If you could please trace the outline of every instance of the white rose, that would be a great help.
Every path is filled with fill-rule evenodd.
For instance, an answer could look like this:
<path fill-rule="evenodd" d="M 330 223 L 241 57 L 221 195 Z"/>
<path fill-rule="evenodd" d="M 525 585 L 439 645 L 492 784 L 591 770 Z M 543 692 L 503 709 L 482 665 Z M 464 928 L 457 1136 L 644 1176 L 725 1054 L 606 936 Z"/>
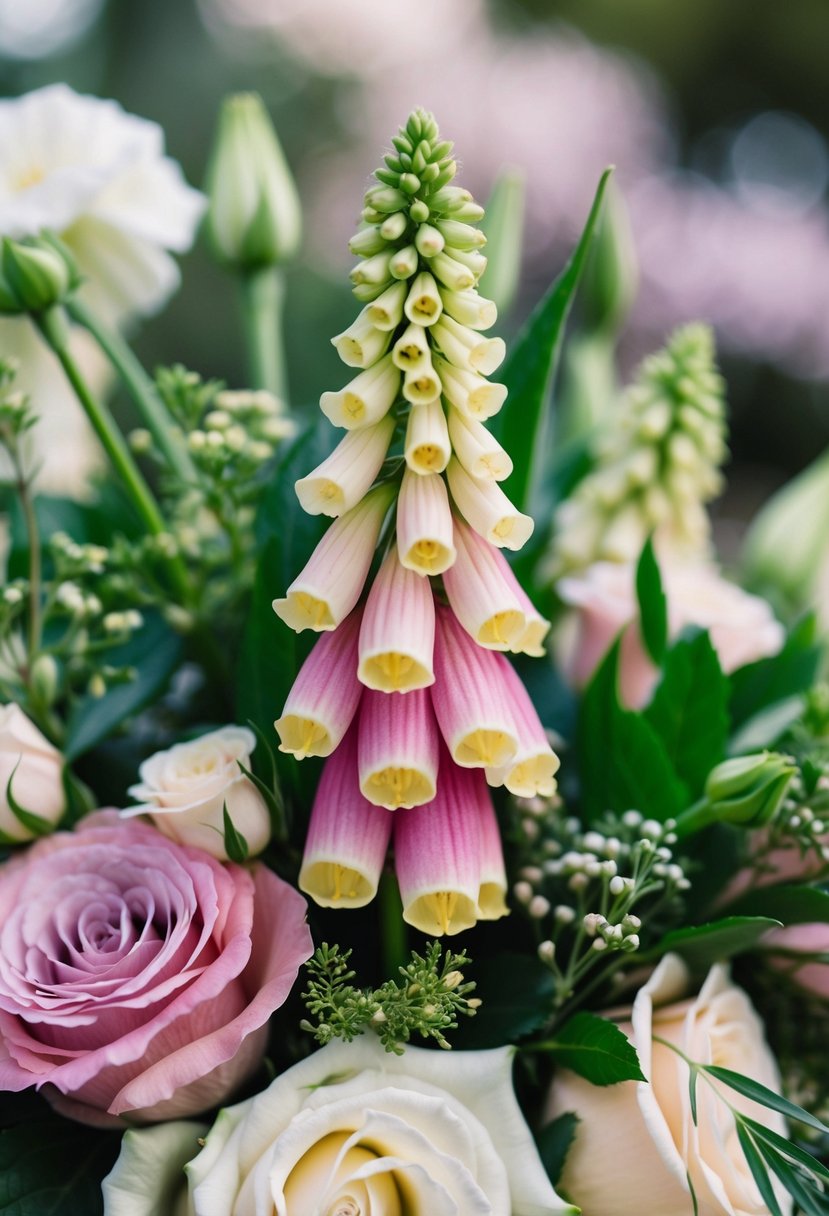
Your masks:
<path fill-rule="evenodd" d="M 0 706 L 0 832 L 15 841 L 28 841 L 34 836 L 12 812 L 7 796 L 7 791 L 10 778 L 13 800 L 23 809 L 55 825 L 64 813 L 66 801 L 62 778 L 63 760 L 61 754 L 44 736 L 15 703 Z"/>
<path fill-rule="evenodd" d="M 724 671 L 729 673 L 744 665 L 780 651 L 786 634 L 765 600 L 750 594 L 724 578 L 714 564 L 700 560 L 681 562 L 674 559 L 661 561 L 661 574 L 666 597 L 670 638 L 675 638 L 686 626 L 695 625 L 709 630 L 711 641 Z M 597 562 L 582 574 L 560 580 L 556 589 L 562 601 L 578 610 L 578 634 L 566 638 L 562 659 L 576 685 L 586 684 L 620 631 L 638 618 L 634 563 Z M 620 657 L 620 691 L 623 702 L 635 708 L 647 703 L 657 679 L 657 671 L 643 647 L 637 627 L 625 630 Z"/>
<path fill-rule="evenodd" d="M 446 1053 L 409 1048 L 400 1057 L 386 1053 L 373 1035 L 348 1043 L 334 1042 L 287 1071 L 258 1096 L 220 1113 L 201 1153 L 187 1166 L 189 1216 L 404 1216 L 550 1216 L 577 1211 L 557 1197 L 547 1178 L 514 1095 L 511 1080 L 512 1049 Z M 123 1180 L 135 1175 L 143 1130 L 125 1138 L 120 1157 L 104 1186 L 106 1216 L 150 1216 L 161 1211 L 158 1195 L 141 1194 L 115 1207 L 110 1198 L 129 1191 Z M 154 1130 L 160 1138 L 169 1135 L 169 1150 L 159 1144 L 156 1162 L 143 1155 L 145 1174 L 170 1179 L 161 1154 L 180 1152 L 183 1139 L 174 1123 Z"/>
<path fill-rule="evenodd" d="M 561 1188 L 580 1204 L 584 1216 L 690 1216 L 693 1210 L 687 1178 L 691 1179 L 698 1201 L 699 1216 L 767 1216 L 768 1210 L 757 1190 L 737 1139 L 734 1119 L 722 1097 L 700 1076 L 697 1085 L 698 1124 L 694 1125 L 690 1107 L 688 1066 L 671 1048 L 655 1041 L 657 1036 L 678 1047 L 689 1059 L 738 1071 L 779 1093 L 778 1071 L 764 1037 L 762 1024 L 744 992 L 731 982 L 726 966 L 714 965 L 696 998 L 681 1000 L 688 987 L 688 971 L 677 955 L 667 955 L 635 998 L 631 1022 L 621 1027 L 633 1039 L 647 1083 L 627 1082 L 605 1088 L 596 1087 L 565 1069 L 556 1074 L 546 1112 L 549 1119 L 571 1110 L 581 1119 L 565 1165 Z M 720 1092 L 730 1104 L 785 1137 L 787 1133 L 782 1117 L 723 1087 Z M 782 1212 L 791 1212 L 791 1200 L 783 1188 L 775 1187 Z"/>
<path fill-rule="evenodd" d="M 140 782 L 128 790 L 142 804 L 122 811 L 123 816 L 149 815 L 158 829 L 176 842 L 200 848 L 221 860 L 227 860 L 224 838 L 224 809 L 225 805 L 235 828 L 246 840 L 250 856 L 261 852 L 270 839 L 270 816 L 264 797 L 238 766 L 250 767 L 250 757 L 256 745 L 256 738 L 248 728 L 228 726 L 153 755 L 139 767 Z"/>

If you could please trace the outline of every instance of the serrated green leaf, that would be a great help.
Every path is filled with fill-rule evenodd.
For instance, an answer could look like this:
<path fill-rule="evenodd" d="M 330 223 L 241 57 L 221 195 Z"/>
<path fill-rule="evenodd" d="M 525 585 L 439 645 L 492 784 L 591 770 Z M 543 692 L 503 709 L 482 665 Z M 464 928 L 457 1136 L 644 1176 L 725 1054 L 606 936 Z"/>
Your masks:
<path fill-rule="evenodd" d="M 536 1140 L 539 1155 L 552 1185 L 556 1187 L 560 1180 L 567 1154 L 572 1146 L 580 1119 L 574 1112 L 566 1112 L 542 1128 L 538 1134 Z"/>
<path fill-rule="evenodd" d="M 715 962 L 725 960 L 752 948 L 764 934 L 775 928 L 781 927 L 781 922 L 767 917 L 743 917 L 733 916 L 699 926 L 687 927 L 671 931 L 663 937 L 654 949 L 652 954 L 678 953 L 693 967 L 707 967 Z"/>
<path fill-rule="evenodd" d="M 549 420 L 551 388 L 562 346 L 565 327 L 596 231 L 605 191 L 611 172 L 609 168 L 602 176 L 581 238 L 567 266 L 535 309 L 515 343 L 501 377 L 509 392 L 507 403 L 492 424 L 492 433 L 502 442 L 507 442 L 513 461 L 513 472 L 504 484 L 504 491 L 521 511 L 531 509 L 538 479 L 548 460 L 550 432 Z"/>
<path fill-rule="evenodd" d="M 745 1158 L 761 1196 L 768 1208 L 770 1216 L 783 1216 L 765 1164 L 750 1134 L 738 1118 L 736 1125 L 739 1142 Z"/>
<path fill-rule="evenodd" d="M 120 1133 L 96 1132 L 65 1120 L 54 1119 L 37 1123 L 29 1123 L 0 1131 L 0 1213 L 4 1216 L 81 1216 L 96 1216 L 103 1211 L 101 1181 L 111 1168 L 119 1151 Z"/>
<path fill-rule="evenodd" d="M 681 637 L 665 656 L 663 677 L 644 715 L 662 741 L 669 759 L 678 775 L 694 795 L 701 792 L 710 770 L 724 759 L 729 728 L 727 707 L 729 684 L 721 669 L 717 655 L 705 631 Z"/>
<path fill-rule="evenodd" d="M 644 1081 L 636 1050 L 628 1038 L 614 1022 L 586 1011 L 574 1014 L 556 1033 L 555 1038 L 536 1045 L 535 1049 L 550 1053 L 558 1064 L 571 1070 L 597 1086 L 605 1086 L 631 1080 Z"/>
<path fill-rule="evenodd" d="M 249 849 L 247 841 L 243 834 L 236 829 L 229 814 L 226 801 L 223 806 L 223 822 L 225 851 L 230 861 L 240 864 L 244 863 L 249 855 Z"/>
<path fill-rule="evenodd" d="M 762 1084 L 744 1075 L 722 1067 L 713 1065 L 699 1065 L 701 1070 L 719 1080 L 730 1088 L 763 1106 L 784 1115 L 788 1119 L 805 1124 L 825 1135 L 829 1135 L 829 1128 L 815 1116 Z"/>
<path fill-rule="evenodd" d="M 683 782 L 678 778 L 661 739 L 644 715 L 620 708 L 616 686 L 619 648 L 618 640 L 594 675 L 583 698 L 578 726 L 579 762 L 584 812 L 588 820 L 594 820 L 610 810 L 620 812 L 638 808 L 645 816 L 662 822 L 677 815 L 690 802 L 689 793 Z"/>
<path fill-rule="evenodd" d="M 752 890 L 727 907 L 730 915 L 765 915 L 773 917 L 785 925 L 817 923 L 829 923 L 829 893 L 817 887 L 789 885 L 779 885 Z"/>
<path fill-rule="evenodd" d="M 143 625 L 128 642 L 108 652 L 107 661 L 114 666 L 134 667 L 137 673 L 135 679 L 111 688 L 102 698 L 84 697 L 70 715 L 64 752 L 68 761 L 76 759 L 113 734 L 120 723 L 158 697 L 179 664 L 183 647 L 182 640 L 157 613 L 147 613 Z"/>
<path fill-rule="evenodd" d="M 742 667 L 731 675 L 730 711 L 733 727 L 740 727 L 757 713 L 769 706 L 805 692 L 813 685 L 823 654 L 815 617 L 811 614 L 801 620 L 791 631 L 782 650 L 776 655 Z"/>
<path fill-rule="evenodd" d="M 640 632 L 646 648 L 654 663 L 661 665 L 667 646 L 668 633 L 667 600 L 663 589 L 661 575 L 654 551 L 652 541 L 649 537 L 642 551 L 636 570 L 636 589 L 640 619 Z"/>

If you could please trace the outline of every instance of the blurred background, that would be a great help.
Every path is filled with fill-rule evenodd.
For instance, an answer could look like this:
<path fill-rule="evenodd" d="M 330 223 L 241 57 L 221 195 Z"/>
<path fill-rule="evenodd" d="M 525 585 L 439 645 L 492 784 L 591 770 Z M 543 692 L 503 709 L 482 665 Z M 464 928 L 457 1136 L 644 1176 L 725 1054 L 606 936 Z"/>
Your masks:
<path fill-rule="evenodd" d="M 829 441 L 829 230 L 827 204 L 829 117 L 825 86 L 829 20 L 827 0 L 729 0 L 474 0 L 418 0 L 416 6 L 364 0 L 0 0 L 0 88 L 9 96 L 61 79 L 80 91 L 116 98 L 128 110 L 160 122 L 191 183 L 201 184 L 221 96 L 232 91 L 257 89 L 269 105 L 305 202 L 306 232 L 302 258 L 289 270 L 288 349 L 293 398 L 311 408 L 322 390 L 341 385 L 344 373 L 328 340 L 355 315 L 345 272 L 351 263 L 345 243 L 358 221 L 362 192 L 390 137 L 415 103 L 432 109 L 460 155 L 460 181 L 485 200 L 501 167 L 511 164 L 527 175 L 525 271 L 518 301 L 500 329 L 508 337 L 561 267 L 584 222 L 600 170 L 614 162 L 630 217 L 641 281 L 619 348 L 624 373 L 676 323 L 699 316 L 714 324 L 730 389 L 733 435 L 732 485 L 720 515 L 746 516 L 783 479 L 809 462 Z M 184 286 L 161 317 L 146 322 L 135 337 L 147 365 L 179 361 L 240 386 L 245 378 L 232 283 L 199 248 L 184 261 Z"/>

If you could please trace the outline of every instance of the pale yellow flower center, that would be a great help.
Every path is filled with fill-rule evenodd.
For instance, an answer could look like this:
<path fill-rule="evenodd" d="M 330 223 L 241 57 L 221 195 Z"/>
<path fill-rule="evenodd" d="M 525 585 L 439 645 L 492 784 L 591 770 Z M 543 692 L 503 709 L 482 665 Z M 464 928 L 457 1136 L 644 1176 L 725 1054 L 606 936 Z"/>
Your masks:
<path fill-rule="evenodd" d="M 454 758 L 459 764 L 477 766 L 500 767 L 507 763 L 515 751 L 515 740 L 502 730 L 479 728 L 464 736 L 454 749 Z"/>
<path fill-rule="evenodd" d="M 432 800 L 435 795 L 435 786 L 426 774 L 417 770 L 400 766 L 390 766 L 371 774 L 364 783 L 363 793 L 372 803 L 391 809 L 421 805 Z"/>
<path fill-rule="evenodd" d="M 481 645 L 500 646 L 508 646 L 522 629 L 524 624 L 523 614 L 517 610 L 505 610 L 494 614 L 482 625 L 478 633 L 477 640 Z"/>
<path fill-rule="evenodd" d="M 45 172 L 40 166 L 32 165 L 20 173 L 12 182 L 12 190 L 21 193 L 39 184 L 46 176 Z"/>

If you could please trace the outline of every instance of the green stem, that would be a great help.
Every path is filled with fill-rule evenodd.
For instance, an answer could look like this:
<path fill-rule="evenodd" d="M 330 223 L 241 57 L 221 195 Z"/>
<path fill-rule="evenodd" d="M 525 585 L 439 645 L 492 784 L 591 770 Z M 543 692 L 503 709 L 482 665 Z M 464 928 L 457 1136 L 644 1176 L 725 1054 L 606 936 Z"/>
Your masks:
<path fill-rule="evenodd" d="M 284 281 L 281 272 L 274 266 L 244 272 L 241 282 L 243 323 L 247 349 L 249 372 L 252 387 L 269 391 L 282 400 L 287 402 L 287 389 L 283 337 L 283 311 Z"/>
<path fill-rule="evenodd" d="M 406 926 L 402 916 L 402 905 L 396 879 L 391 871 L 384 871 L 381 877 L 379 888 L 379 911 L 382 955 L 384 971 L 388 978 L 396 977 L 399 973 L 399 969 L 405 965 L 407 958 L 407 935 Z"/>
<path fill-rule="evenodd" d="M 42 637 L 41 593 L 42 589 L 42 556 L 39 532 L 34 502 L 30 484 L 16 456 L 14 462 L 17 479 L 16 486 L 24 517 L 28 540 L 29 560 L 29 624 L 27 653 L 30 672 L 34 660 L 40 649 Z"/>
<path fill-rule="evenodd" d="M 94 397 L 68 347 L 68 329 L 65 316 L 59 308 L 53 308 L 32 317 L 46 341 L 56 355 L 71 385 L 144 524 L 152 535 L 166 534 L 169 530 L 154 496 L 135 462 L 123 437 L 105 406 Z M 178 557 L 166 561 L 175 591 L 183 598 L 188 598 L 189 586 L 186 569 Z"/>
<path fill-rule="evenodd" d="M 117 331 L 108 329 L 89 307 L 74 297 L 65 305 L 69 316 L 90 333 L 107 357 L 121 379 L 169 465 L 182 480 L 193 481 L 196 477 L 196 470 L 180 435 L 173 428 L 173 423 L 151 379 L 129 346 Z"/>
<path fill-rule="evenodd" d="M 676 821 L 676 834 L 678 838 L 682 839 L 691 835 L 716 822 L 718 817 L 712 805 L 707 798 L 703 797 L 680 814 Z"/>

